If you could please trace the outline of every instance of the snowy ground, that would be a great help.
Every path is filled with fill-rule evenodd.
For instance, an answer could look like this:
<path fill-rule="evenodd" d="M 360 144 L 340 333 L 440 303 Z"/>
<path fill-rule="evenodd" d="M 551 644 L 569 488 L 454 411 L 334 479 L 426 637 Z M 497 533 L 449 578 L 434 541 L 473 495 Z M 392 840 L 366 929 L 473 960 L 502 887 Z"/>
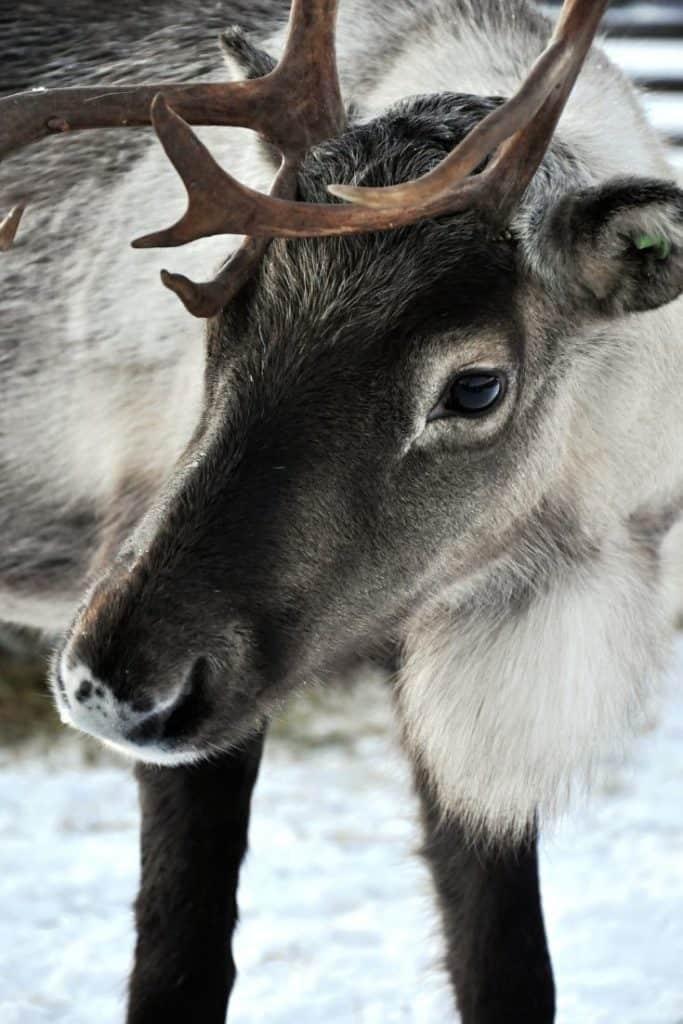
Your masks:
<path fill-rule="evenodd" d="M 243 1024 L 442 1024 L 455 1018 L 438 964 L 440 944 L 427 873 L 413 851 L 418 841 L 414 806 L 383 691 L 370 682 L 350 696 L 335 693 L 313 711 L 303 705 L 269 747 L 255 801 L 251 854 L 241 887 L 242 924 L 237 949 L 240 974 L 232 1019 Z M 109 761 L 84 766 L 81 748 L 70 742 L 47 751 L 0 752 L 0 1021 L 4 1024 L 121 1024 L 125 978 L 132 950 L 131 904 L 136 884 L 136 799 L 128 767 Z M 545 904 L 560 993 L 559 1024 L 683 1024 L 683 815 L 683 639 L 657 727 L 637 741 L 628 765 L 612 768 L 588 807 L 576 811 L 545 843 L 542 860 Z"/>

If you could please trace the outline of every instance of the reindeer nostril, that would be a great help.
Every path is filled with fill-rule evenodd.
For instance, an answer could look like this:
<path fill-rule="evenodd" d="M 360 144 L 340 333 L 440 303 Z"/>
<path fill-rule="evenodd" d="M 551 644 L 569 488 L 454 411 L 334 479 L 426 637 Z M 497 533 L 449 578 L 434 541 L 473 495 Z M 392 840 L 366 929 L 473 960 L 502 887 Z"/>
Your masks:
<path fill-rule="evenodd" d="M 147 696 L 138 696 L 131 702 L 131 706 L 134 711 L 142 714 L 150 712 L 154 709 L 154 702 L 152 698 Z"/>
<path fill-rule="evenodd" d="M 160 739 L 163 732 L 165 717 L 163 714 L 151 714 L 127 733 L 127 737 L 130 741 L 140 744 L 152 743 Z"/>
<path fill-rule="evenodd" d="M 88 701 L 92 694 L 93 690 L 93 684 L 88 680 L 83 680 L 79 685 L 74 695 L 76 700 L 82 703 Z"/>
<path fill-rule="evenodd" d="M 205 714 L 207 701 L 207 688 L 210 671 L 208 662 L 205 657 L 200 657 L 195 662 L 187 677 L 183 688 L 176 703 L 167 718 L 164 731 L 166 737 L 173 738 L 192 729 L 196 721 Z"/>
<path fill-rule="evenodd" d="M 196 720 L 204 716 L 206 705 L 206 689 L 209 673 L 208 661 L 204 657 L 197 659 L 188 673 L 183 684 L 178 688 L 174 699 L 164 704 L 155 712 L 149 704 L 149 713 L 127 733 L 127 740 L 143 745 L 163 740 L 173 740 L 192 729 Z M 147 703 L 145 698 L 138 698 L 134 704 L 136 711 L 143 712 L 142 703 Z"/>
<path fill-rule="evenodd" d="M 189 673 L 185 689 L 186 692 L 197 692 L 203 688 L 207 680 L 209 672 L 209 665 L 206 657 L 199 657 L 195 662 L 190 673 Z"/>

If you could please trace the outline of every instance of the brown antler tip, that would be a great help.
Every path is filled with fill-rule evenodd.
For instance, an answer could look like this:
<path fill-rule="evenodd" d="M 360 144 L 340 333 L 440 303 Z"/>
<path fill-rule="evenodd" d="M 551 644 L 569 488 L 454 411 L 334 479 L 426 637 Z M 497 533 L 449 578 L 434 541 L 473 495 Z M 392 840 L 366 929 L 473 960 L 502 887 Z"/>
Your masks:
<path fill-rule="evenodd" d="M 8 251 L 12 246 L 18 231 L 21 220 L 26 206 L 22 204 L 14 207 L 0 223 L 0 251 Z"/>
<path fill-rule="evenodd" d="M 138 249 L 150 248 L 155 246 L 154 236 L 150 235 L 145 236 L 141 236 L 131 241 L 131 248 Z"/>
<path fill-rule="evenodd" d="M 220 197 L 231 190 L 241 196 L 249 192 L 222 170 L 189 125 L 167 102 L 162 93 L 156 93 L 151 108 L 151 120 L 165 152 L 184 184 L 188 198 L 188 206 L 183 216 L 171 227 L 135 239 L 132 244 L 134 248 L 173 247 L 216 234 L 227 233 L 224 229 L 225 209 Z M 242 223 L 238 220 L 235 233 L 242 233 Z M 228 196 L 225 204 L 229 206 Z"/>
<path fill-rule="evenodd" d="M 163 230 L 139 237 L 135 239 L 130 243 L 133 248 L 138 249 L 142 249 L 158 247 L 164 247 L 170 243 L 166 242 L 169 235 L 169 230 L 163 228 Z"/>
<path fill-rule="evenodd" d="M 384 208 L 387 204 L 387 188 L 375 188 L 338 184 L 327 185 L 327 191 L 332 195 L 347 202 L 371 208 Z M 397 201 L 395 205 L 401 205 Z"/>
<path fill-rule="evenodd" d="M 163 285 L 175 293 L 183 303 L 188 312 L 198 318 L 209 318 L 216 315 L 222 307 L 222 303 L 206 287 L 194 282 L 182 274 L 172 273 L 164 269 L 160 274 Z"/>
<path fill-rule="evenodd" d="M 162 92 L 157 92 L 151 103 L 150 108 L 152 123 L 156 129 L 158 122 L 168 122 L 171 117 L 171 110 Z"/>

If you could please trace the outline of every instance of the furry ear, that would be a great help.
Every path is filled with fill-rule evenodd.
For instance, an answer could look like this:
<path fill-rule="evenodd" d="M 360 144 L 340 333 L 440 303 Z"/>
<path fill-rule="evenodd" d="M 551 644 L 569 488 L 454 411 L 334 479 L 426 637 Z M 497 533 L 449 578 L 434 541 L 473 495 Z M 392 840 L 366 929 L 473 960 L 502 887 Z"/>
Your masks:
<path fill-rule="evenodd" d="M 663 180 L 633 177 L 614 179 L 598 187 L 582 189 L 566 194 L 536 219 L 533 214 L 523 234 L 527 258 L 535 273 L 545 281 L 551 292 L 563 304 L 586 309 L 586 301 L 593 313 L 602 316 L 615 316 L 653 309 L 674 300 L 683 290 L 683 191 L 674 184 Z"/>
<path fill-rule="evenodd" d="M 231 80 L 236 81 L 253 79 L 266 76 L 276 68 L 276 61 L 270 54 L 254 45 L 247 34 L 238 26 L 233 26 L 221 34 L 219 40 L 226 66 Z M 276 149 L 259 137 L 256 143 L 259 151 L 273 172 L 277 171 L 282 160 Z"/>
<path fill-rule="evenodd" d="M 275 68 L 277 62 L 269 54 L 253 45 L 248 36 L 239 26 L 233 26 L 221 34 L 220 43 L 224 58 L 232 80 L 246 80 L 265 76 Z"/>

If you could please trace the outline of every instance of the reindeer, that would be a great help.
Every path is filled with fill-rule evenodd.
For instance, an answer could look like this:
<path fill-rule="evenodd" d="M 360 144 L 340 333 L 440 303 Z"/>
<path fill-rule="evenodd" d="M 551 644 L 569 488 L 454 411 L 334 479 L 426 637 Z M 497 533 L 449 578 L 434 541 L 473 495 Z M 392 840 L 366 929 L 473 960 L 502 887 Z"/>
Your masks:
<path fill-rule="evenodd" d="M 378 660 L 393 672 L 396 705 L 421 802 L 427 856 L 439 897 L 454 995 L 464 1024 L 547 1024 L 554 1018 L 554 988 L 539 895 L 536 846 L 539 829 L 590 776 L 596 758 L 628 738 L 665 654 L 670 628 L 663 594 L 662 551 L 682 512 L 683 369 L 678 350 L 683 311 L 683 198 L 627 81 L 592 44 L 606 2 L 567 0 L 556 31 L 523 0 L 433 0 L 402 6 L 344 0 L 336 33 L 346 105 L 335 67 L 336 0 L 294 0 L 286 37 L 279 27 L 283 5 L 272 0 L 247 17 L 260 42 L 236 28 L 222 35 L 229 84 L 195 38 L 205 11 L 135 10 L 121 3 L 122 55 L 113 47 L 109 69 L 86 66 L 83 86 L 12 95 L 0 102 L 2 195 L 16 204 L 0 228 L 3 256 L 0 609 L 3 618 L 63 633 L 52 667 L 52 689 L 63 720 L 137 759 L 142 811 L 142 873 L 128 1022 L 222 1022 L 236 971 L 230 949 L 252 792 L 268 721 L 289 694 L 310 680 L 326 681 L 357 661 Z M 200 345 L 178 303 L 149 289 L 154 249 L 211 237 L 220 270 L 210 282 L 163 271 L 163 281 L 207 327 Z M 84 136 L 76 130 L 150 125 L 186 186 L 190 206 L 175 226 L 138 239 L 135 258 L 120 243 L 163 214 L 172 185 L 164 155 L 139 133 Z M 63 146 L 22 157 L 15 152 L 48 135 L 73 133 Z M 190 126 L 223 126 L 202 141 Z M 219 18 L 248 13 L 226 3 Z M 162 85 L 139 84 L 160 71 Z M 208 256 L 192 255 L 198 274 Z"/>

